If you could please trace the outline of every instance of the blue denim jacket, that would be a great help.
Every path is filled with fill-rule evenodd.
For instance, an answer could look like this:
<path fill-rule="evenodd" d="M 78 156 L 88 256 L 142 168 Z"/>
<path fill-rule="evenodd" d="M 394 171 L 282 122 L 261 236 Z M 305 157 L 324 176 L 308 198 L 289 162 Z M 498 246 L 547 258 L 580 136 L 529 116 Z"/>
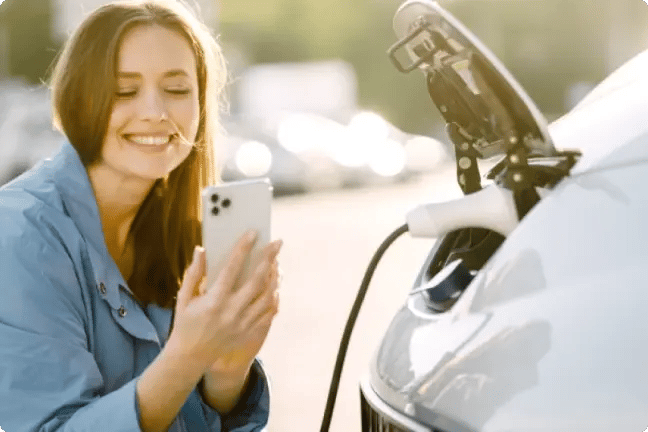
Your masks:
<path fill-rule="evenodd" d="M 0 189 L 0 427 L 9 432 L 45 431 L 106 432 L 140 432 L 135 386 L 138 377 L 160 352 L 168 334 L 172 310 L 150 305 L 144 309 L 135 301 L 105 244 L 97 205 L 85 168 L 73 147 L 66 141 L 59 152 Z M 226 416 L 221 416 L 207 405 L 196 390 L 192 392 L 169 430 L 175 432 L 229 431 L 246 432 L 261 430 L 267 424 L 269 407 L 269 387 L 260 363 L 255 361 L 250 383 L 239 404 Z"/>

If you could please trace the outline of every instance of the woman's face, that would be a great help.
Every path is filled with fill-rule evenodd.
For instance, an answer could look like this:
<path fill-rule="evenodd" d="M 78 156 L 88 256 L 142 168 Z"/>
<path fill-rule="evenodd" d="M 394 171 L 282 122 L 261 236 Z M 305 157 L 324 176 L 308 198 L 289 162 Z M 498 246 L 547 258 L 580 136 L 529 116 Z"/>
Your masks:
<path fill-rule="evenodd" d="M 125 180 L 154 180 L 164 177 L 179 165 L 189 154 L 196 136 L 199 120 L 198 82 L 196 71 L 196 60 L 189 44 L 179 33 L 157 25 L 134 27 L 125 34 L 118 56 L 115 99 L 102 149 L 100 163 Z"/>

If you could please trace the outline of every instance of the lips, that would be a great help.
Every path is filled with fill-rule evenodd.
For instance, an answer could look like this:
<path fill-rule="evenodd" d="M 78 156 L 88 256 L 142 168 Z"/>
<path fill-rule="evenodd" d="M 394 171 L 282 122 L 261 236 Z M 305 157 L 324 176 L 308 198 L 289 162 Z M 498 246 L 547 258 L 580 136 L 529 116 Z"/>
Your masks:
<path fill-rule="evenodd" d="M 129 144 L 145 150 L 157 151 L 162 150 L 168 146 L 172 142 L 175 137 L 175 134 L 157 134 L 153 135 L 147 134 L 126 134 L 122 136 Z"/>

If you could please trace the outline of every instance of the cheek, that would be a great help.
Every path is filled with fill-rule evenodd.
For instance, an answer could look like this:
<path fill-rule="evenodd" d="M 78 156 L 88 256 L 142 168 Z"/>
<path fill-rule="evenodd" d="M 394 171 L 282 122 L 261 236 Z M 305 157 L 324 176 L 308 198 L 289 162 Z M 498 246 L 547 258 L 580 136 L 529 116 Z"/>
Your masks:
<path fill-rule="evenodd" d="M 124 126 L 128 119 L 129 105 L 123 102 L 114 103 L 111 112 L 108 122 L 108 132 L 115 132 Z"/>
<path fill-rule="evenodd" d="M 111 111 L 101 148 L 101 154 L 103 159 L 110 159 L 110 156 L 115 152 L 119 145 L 118 140 L 119 131 L 124 123 L 124 117 L 123 110 L 116 107 Z"/>
<path fill-rule="evenodd" d="M 173 116 L 177 125 L 185 136 L 190 141 L 194 141 L 195 139 L 199 121 L 199 107 L 197 102 L 187 101 L 186 102 L 179 104 L 174 107 L 174 114 Z"/>

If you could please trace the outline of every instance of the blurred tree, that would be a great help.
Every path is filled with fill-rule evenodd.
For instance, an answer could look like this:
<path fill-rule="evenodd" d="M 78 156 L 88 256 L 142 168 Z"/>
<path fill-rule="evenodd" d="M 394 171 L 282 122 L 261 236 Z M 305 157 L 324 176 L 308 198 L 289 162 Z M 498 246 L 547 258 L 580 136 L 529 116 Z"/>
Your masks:
<path fill-rule="evenodd" d="M 438 133 L 440 117 L 428 97 L 423 76 L 417 72 L 402 76 L 390 63 L 385 51 L 396 41 L 391 27 L 392 17 L 403 0 L 211 0 L 218 11 L 219 28 L 225 46 L 237 46 L 242 55 L 237 59 L 239 66 L 257 63 L 302 61 L 340 58 L 352 64 L 358 74 L 360 106 L 377 111 L 405 131 L 444 136 Z M 648 7 L 640 0 L 592 0 L 577 2 L 569 0 L 438 0 L 480 38 L 498 56 L 525 88 L 541 109 L 552 116 L 561 114 L 569 107 L 566 100 L 573 85 L 595 83 L 625 60 L 648 46 Z M 0 52 L 3 56 L 0 73 L 22 77 L 34 83 L 43 78 L 60 45 L 52 36 L 54 13 L 52 0 L 5 0 L 0 9 Z"/>
<path fill-rule="evenodd" d="M 335 57 L 348 61 L 354 66 L 358 76 L 360 105 L 376 111 L 406 131 L 438 136 L 440 117 L 427 96 L 423 75 L 417 72 L 402 76 L 390 63 L 385 51 L 396 41 L 391 25 L 393 16 L 402 0 L 220 0 L 220 23 L 223 40 L 243 46 L 250 63 L 320 60 Z M 554 0 L 438 0 L 482 40 L 505 64 L 543 111 L 553 118 L 569 108 L 567 100 L 572 87 L 581 83 L 597 83 L 623 60 L 648 47 L 648 7 L 640 0 L 590 0 L 586 1 Z M 610 13 L 617 10 L 626 12 Z"/>
<path fill-rule="evenodd" d="M 358 76 L 360 106 L 376 111 L 398 126 L 410 132 L 431 133 L 440 119 L 427 96 L 423 76 L 402 76 L 391 64 L 385 51 L 396 41 L 390 24 L 398 2 L 373 0 L 330 0 L 325 2 L 312 0 L 240 0 L 242 1 L 221 1 L 219 26 L 224 43 L 240 45 L 251 63 L 306 61 L 340 58 L 353 65 Z"/>
<path fill-rule="evenodd" d="M 606 75 L 604 45 L 608 36 L 605 15 L 591 12 L 595 2 L 576 2 L 561 0 L 523 1 L 503 1 L 463 0 L 449 5 L 451 12 L 477 35 L 507 67 L 543 111 L 553 116 L 565 111 L 565 96 L 570 86 L 577 81 L 596 83 Z"/>
<path fill-rule="evenodd" d="M 0 28 L 5 27 L 5 47 L 7 58 L 2 60 L 7 62 L 6 72 L 11 76 L 20 77 L 31 83 L 36 83 L 45 78 L 48 67 L 56 55 L 58 45 L 52 40 L 52 28 L 53 14 L 50 0 L 6 0 L 0 9 Z"/>

